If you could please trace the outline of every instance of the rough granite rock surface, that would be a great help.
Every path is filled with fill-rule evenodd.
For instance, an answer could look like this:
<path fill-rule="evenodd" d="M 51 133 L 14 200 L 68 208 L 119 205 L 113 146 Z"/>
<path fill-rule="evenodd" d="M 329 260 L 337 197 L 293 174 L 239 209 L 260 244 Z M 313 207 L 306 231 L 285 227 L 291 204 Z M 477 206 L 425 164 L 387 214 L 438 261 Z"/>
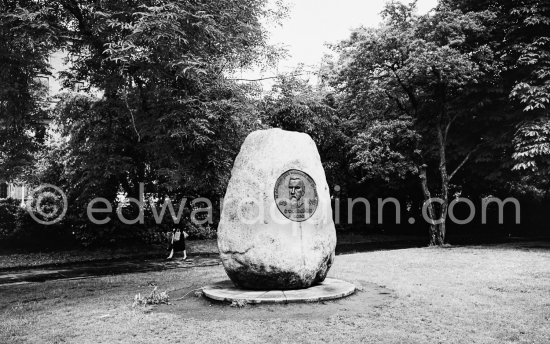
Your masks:
<path fill-rule="evenodd" d="M 294 289 L 307 288 L 324 280 L 333 261 L 336 242 L 336 235 L 333 221 L 329 189 L 316 145 L 307 134 L 276 129 L 252 132 L 246 139 L 234 164 L 224 201 L 218 232 L 218 244 L 223 264 L 228 275 L 235 285 L 242 288 L 263 290 L 270 289 Z M 280 212 L 274 199 L 274 189 L 279 176 L 292 169 L 300 170 L 306 173 L 315 181 L 318 198 L 317 208 L 311 217 L 302 222 L 291 221 Z"/>

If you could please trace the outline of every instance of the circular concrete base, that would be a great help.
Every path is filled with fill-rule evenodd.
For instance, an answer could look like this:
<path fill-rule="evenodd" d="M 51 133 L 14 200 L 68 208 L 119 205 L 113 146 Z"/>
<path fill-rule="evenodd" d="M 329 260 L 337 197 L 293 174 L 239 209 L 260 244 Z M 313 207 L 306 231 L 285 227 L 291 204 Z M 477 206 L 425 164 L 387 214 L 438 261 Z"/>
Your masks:
<path fill-rule="evenodd" d="M 255 291 L 236 288 L 231 281 L 220 282 L 214 285 L 206 286 L 202 288 L 204 295 L 209 298 L 214 300 L 231 302 L 236 301 L 245 301 L 252 304 L 265 303 L 283 303 L 306 302 L 315 302 L 342 298 L 350 295 L 354 293 L 356 288 L 353 284 L 340 280 L 327 278 L 320 284 L 306 289 L 290 290 L 277 290 Z"/>

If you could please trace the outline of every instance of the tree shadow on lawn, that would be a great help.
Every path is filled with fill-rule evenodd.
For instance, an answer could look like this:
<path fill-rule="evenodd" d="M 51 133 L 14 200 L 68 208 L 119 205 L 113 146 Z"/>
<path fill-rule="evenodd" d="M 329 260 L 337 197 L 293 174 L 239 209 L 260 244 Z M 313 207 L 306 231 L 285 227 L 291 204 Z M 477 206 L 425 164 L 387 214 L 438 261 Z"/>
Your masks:
<path fill-rule="evenodd" d="M 387 306 L 397 298 L 393 290 L 365 281 L 353 281 L 357 288 L 356 292 L 348 297 L 336 300 L 306 303 L 268 304 L 247 304 L 243 307 L 231 307 L 230 303 L 211 300 L 203 296 L 198 297 L 192 294 L 185 296 L 189 289 L 170 292 L 170 298 L 174 300 L 170 305 L 162 305 L 152 309 L 153 313 L 166 313 L 179 315 L 183 319 L 193 318 L 203 320 L 260 320 L 283 319 L 287 320 L 296 319 L 327 319 L 334 316 L 346 317 L 367 315 L 374 310 Z"/>
<path fill-rule="evenodd" d="M 367 252 L 379 251 L 384 250 L 394 250 L 412 248 L 418 248 L 427 246 L 427 240 L 401 240 L 397 241 L 369 242 L 349 243 L 337 244 L 335 251 L 337 255 L 344 254 L 358 253 Z"/>
<path fill-rule="evenodd" d="M 198 267 L 216 266 L 222 264 L 217 255 L 210 255 L 198 256 L 189 257 L 186 261 L 179 259 L 174 259 L 173 261 L 159 260 L 135 260 L 115 262 L 93 262 L 85 264 L 77 264 L 64 267 L 56 267 L 27 269 L 19 271 L 12 271 L 9 269 L 5 272 L 0 271 L 0 286 L 16 283 L 43 282 L 54 280 L 75 279 L 83 279 L 127 274 L 134 273 L 155 272 L 174 269 L 185 269 Z"/>

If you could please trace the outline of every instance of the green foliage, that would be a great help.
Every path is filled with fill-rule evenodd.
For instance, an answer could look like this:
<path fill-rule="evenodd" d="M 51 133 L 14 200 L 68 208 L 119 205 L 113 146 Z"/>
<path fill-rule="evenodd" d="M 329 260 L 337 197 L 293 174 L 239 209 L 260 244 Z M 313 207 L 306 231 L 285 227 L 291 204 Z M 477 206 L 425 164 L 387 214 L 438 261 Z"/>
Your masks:
<path fill-rule="evenodd" d="M 64 15 L 78 21 L 79 26 L 60 26 L 67 35 L 80 37 L 66 46 L 73 66 L 65 75 L 67 85 L 83 80 L 104 94 L 97 99 L 81 96 L 67 96 L 57 107 L 56 115 L 61 135 L 70 138 L 64 145 L 63 177 L 74 192 L 75 200 L 84 202 L 99 195 L 112 200 L 120 188 L 132 196 L 137 195 L 138 182 L 144 182 L 160 196 L 170 195 L 175 196 L 207 194 L 218 195 L 222 192 L 232 160 L 243 138 L 254 126 L 254 104 L 248 94 L 254 90 L 225 79 L 224 74 L 259 61 L 271 48 L 265 43 L 266 33 L 259 21 L 266 16 L 276 15 L 264 9 L 265 1 L 169 2 L 153 5 L 145 0 L 131 6 L 120 3 L 91 4 L 87 8 L 64 2 L 60 9 L 52 4 L 52 9 L 62 10 L 63 15 L 53 18 L 64 24 Z"/>
<path fill-rule="evenodd" d="M 55 248 L 64 248 L 76 244 L 64 226 L 60 225 L 46 226 L 38 224 L 29 214 L 27 210 L 20 205 L 20 200 L 8 199 L 6 200 L 0 200 L 0 246 L 13 248 L 17 247 L 24 248 L 28 250 L 34 249 Z"/>
<path fill-rule="evenodd" d="M 49 74 L 47 61 L 49 53 L 55 44 L 56 40 L 52 39 L 50 30 L 36 23 L 41 13 L 31 14 L 16 7 L 17 2 L 5 1 L 0 4 L 0 158 L 0 179 L 11 179 L 20 176 L 33 162 L 33 154 L 38 148 L 44 133 L 44 121 L 47 117 L 46 107 L 48 106 L 46 94 L 47 88 L 45 82 Z"/>
<path fill-rule="evenodd" d="M 52 112 L 53 124 L 42 151 L 37 153 L 32 183 L 50 182 L 66 190 L 70 206 L 65 222 L 68 233 L 86 245 L 111 241 L 125 241 L 128 234 L 149 241 L 158 237 L 156 228 L 133 230 L 116 222 L 97 228 L 86 222 L 86 206 L 92 198 L 103 197 L 117 205 L 117 196 L 121 194 L 138 198 L 140 183 L 144 183 L 146 193 L 159 199 L 169 197 L 173 200 L 200 197 L 219 199 L 223 194 L 233 160 L 245 136 L 257 127 L 256 89 L 252 86 L 239 84 L 227 78 L 234 71 L 277 59 L 278 52 L 266 42 L 267 32 L 262 24 L 264 20 L 277 21 L 286 12 L 280 1 L 268 8 L 266 0 L 177 1 L 95 2 L 73 0 L 60 2 L 25 1 L 8 8 L 2 22 L 18 28 L 19 34 L 5 40 L 8 46 L 20 40 L 32 46 L 41 40 L 52 41 L 52 45 L 43 45 L 37 53 L 42 68 L 47 66 L 46 59 L 52 49 L 62 49 L 68 53 L 69 67 L 63 74 L 65 86 L 71 88 L 77 83 L 83 83 L 88 95 L 66 93 Z M 196 230 L 197 234 L 211 236 L 211 229 Z M 23 38 L 21 32 L 33 34 Z"/>
<path fill-rule="evenodd" d="M 522 175 L 521 181 L 514 185 L 515 189 L 524 194 L 532 195 L 539 199 L 543 199 L 548 193 L 550 189 L 550 181 L 549 177 L 550 173 L 550 121 L 546 116 L 532 121 L 522 123 L 515 136 L 514 141 L 515 152 L 513 155 L 515 165 L 513 169 L 520 172 Z"/>
<path fill-rule="evenodd" d="M 309 134 L 316 143 L 320 153 L 329 183 L 342 185 L 346 183 L 345 176 L 347 169 L 348 140 L 344 132 L 344 122 L 337 112 L 334 96 L 322 88 L 315 89 L 308 80 L 300 77 L 303 71 L 299 69 L 289 75 L 280 75 L 272 89 L 263 99 L 260 105 L 262 122 L 270 127 L 280 128 L 286 130 L 303 132 Z"/>
<path fill-rule="evenodd" d="M 3 241 L 11 239 L 16 231 L 17 221 L 17 216 L 20 209 L 21 208 L 18 201 L 11 199 L 5 200 L 0 200 L 0 241 Z"/>
<path fill-rule="evenodd" d="M 528 170 L 539 173 L 547 174 L 550 172 L 548 163 L 550 163 L 546 158 L 550 155 L 550 120 L 546 118 L 542 118 L 531 122 L 523 123 L 516 134 L 515 143 L 515 148 L 516 152 L 513 156 L 517 163 L 514 169 L 519 170 Z"/>
<path fill-rule="evenodd" d="M 86 219 L 86 206 L 92 198 L 103 197 L 116 204 L 117 196 L 123 194 L 137 198 L 140 182 L 145 183 L 147 194 L 160 198 L 169 197 L 173 200 L 203 196 L 215 199 L 222 197 L 233 160 L 245 136 L 258 125 L 254 88 L 231 81 L 226 76 L 239 69 L 276 58 L 278 52 L 266 43 L 267 33 L 261 22 L 265 20 L 278 20 L 286 9 L 279 3 L 269 9 L 265 0 L 180 1 L 123 3 L 119 2 L 90 2 L 76 0 L 63 2 L 14 1 L 1 16 L 6 48 L 22 46 L 21 51 L 9 52 L 13 55 L 29 53 L 29 71 L 23 76 L 32 82 L 36 73 L 47 70 L 47 57 L 53 49 L 64 49 L 69 55 L 70 68 L 63 73 L 65 86 L 70 87 L 83 81 L 89 95 L 67 93 L 51 113 L 53 124 L 42 150 L 35 154 L 34 172 L 26 175 L 33 184 L 48 182 L 59 186 L 67 192 L 70 207 L 64 222 L 65 232 L 86 246 L 109 243 L 113 244 L 135 238 L 150 242 L 156 240 L 163 229 L 151 224 L 131 228 L 113 220 L 108 226 L 91 226 Z M 29 139 L 18 145 L 14 140 L 5 143 L 0 161 L 7 172 L 8 157 L 14 166 L 23 167 L 22 160 L 7 156 L 9 152 L 25 152 L 28 166 L 33 156 Z M 188 226 L 193 237 L 212 237 L 213 229 Z M 18 134 L 30 132 L 22 125 L 19 130 L 1 138 L 18 138 Z M 19 116 L 30 122 L 33 109 L 27 109 Z M 17 99 L 21 105 L 32 104 L 30 97 Z M 15 81 L 6 79 L 6 85 L 16 85 Z M 133 213 L 131 208 L 124 208 L 125 212 Z"/>
<path fill-rule="evenodd" d="M 193 224 L 192 222 L 185 222 L 184 225 L 185 230 L 189 235 L 189 240 L 201 240 L 212 239 L 216 238 L 217 233 L 215 228 L 208 224 L 202 225 Z"/>
<path fill-rule="evenodd" d="M 486 26 L 496 18 L 490 11 L 464 12 L 441 3 L 435 12 L 422 16 L 415 15 L 415 3 L 407 5 L 391 0 L 383 11 L 384 23 L 377 29 L 358 28 L 349 38 L 334 47 L 340 58 L 335 65 L 331 84 L 337 91 L 341 112 L 347 116 L 350 126 L 349 134 L 353 137 L 352 160 L 361 184 L 383 184 L 386 189 L 402 190 L 402 198 L 414 200 L 421 198 L 414 194 L 422 189 L 422 198 L 440 197 L 444 201 L 441 207 L 428 207 L 432 217 L 446 219 L 450 194 L 463 190 L 468 174 L 468 164 L 472 163 L 482 147 L 493 141 L 493 131 L 500 121 L 501 129 L 507 124 L 501 120 L 507 116 L 486 109 L 490 104 L 488 91 L 500 66 L 491 47 L 483 43 L 486 38 Z M 431 226 L 431 244 L 442 245 L 445 239 L 445 223 Z M 419 187 L 414 190 L 409 187 L 414 179 Z"/>
<path fill-rule="evenodd" d="M 67 192 L 70 208 L 64 221 L 51 229 L 35 225 L 26 212 L 10 203 L 0 203 L 0 235 L 22 242 L 56 237 L 86 245 L 116 245 L 135 240 L 151 243 L 163 242 L 162 233 L 171 229 L 169 221 L 157 226 L 153 221 L 152 208 L 167 197 L 174 203 L 185 198 L 209 197 L 212 201 L 223 196 L 233 161 L 246 135 L 257 128 L 274 127 L 308 133 L 318 146 L 330 186 L 339 184 L 344 192 L 395 192 L 413 202 L 430 193 L 448 200 L 450 191 L 479 196 L 513 190 L 543 199 L 547 196 L 550 167 L 550 127 L 547 115 L 550 98 L 550 5 L 541 0 L 441 0 L 437 8 L 426 16 L 416 15 L 414 3 L 389 2 L 382 13 L 385 22 L 378 28 L 360 28 L 334 47 L 339 60 L 327 62 L 319 77 L 319 86 L 297 76 L 302 70 L 278 77 L 272 91 L 262 97 L 256 84 L 243 84 L 227 77 L 244 68 L 276 61 L 280 53 L 267 43 L 268 33 L 262 23 L 278 21 L 287 11 L 279 0 L 270 8 L 267 0 L 173 1 L 136 0 L 132 2 L 71 0 L 67 1 L 9 0 L 0 5 L 0 179 L 23 178 L 32 184 L 53 183 Z M 93 198 L 104 197 L 117 207 L 122 196 L 139 198 L 141 182 L 149 199 L 156 202 L 145 208 L 145 224 L 125 225 L 113 214 L 110 224 L 93 227 L 86 218 L 86 206 Z M 48 56 L 59 49 L 68 53 L 69 68 L 62 74 L 66 88 L 83 83 L 86 93 L 64 93 L 55 107 L 50 106 L 43 80 L 48 74 Z M 182 226 L 194 238 L 212 238 L 215 226 L 195 226 L 188 220 L 193 206 L 186 207 Z M 127 218 L 137 218 L 139 209 L 131 205 L 122 209 Z M 428 181 L 423 195 L 419 195 L 419 181 Z M 43 124 L 52 120 L 48 130 Z"/>
<path fill-rule="evenodd" d="M 504 58 L 513 63 L 510 67 L 517 76 L 513 79 L 515 84 L 510 93 L 511 98 L 520 102 L 527 119 L 521 125 L 514 139 L 515 152 L 513 156 L 516 162 L 514 169 L 521 171 L 530 171 L 540 177 L 530 179 L 536 183 L 548 185 L 547 175 L 550 162 L 550 146 L 549 115 L 548 108 L 550 101 L 550 5 L 540 2 L 532 2 L 531 4 L 515 3 L 510 12 L 509 18 L 512 23 L 507 32 L 511 42 L 506 45 Z"/>
<path fill-rule="evenodd" d="M 418 167 L 414 160 L 415 154 L 420 153 L 416 148 L 419 144 L 420 137 L 413 128 L 412 121 L 405 119 L 398 119 L 385 121 L 377 120 L 372 121 L 368 127 L 355 138 L 351 153 L 355 158 L 355 163 L 350 167 L 355 168 L 360 168 L 364 174 L 361 182 L 372 180 L 381 180 L 392 187 L 392 183 L 398 184 L 393 186 L 396 187 L 405 179 L 411 175 L 418 175 Z"/>
<path fill-rule="evenodd" d="M 550 161 L 547 126 L 550 96 L 550 5 L 546 1 L 532 0 L 525 1 L 515 0 L 498 1 L 490 0 L 479 2 L 462 0 L 460 1 L 443 1 L 450 7 L 473 13 L 490 12 L 495 19 L 487 27 L 484 43 L 494 51 L 495 59 L 499 61 L 498 71 L 494 73 L 492 87 L 502 93 L 508 99 L 500 104 L 498 110 L 508 115 L 507 127 L 518 129 L 505 137 L 510 145 L 506 159 L 513 158 L 512 166 L 519 176 L 519 180 L 514 181 L 515 188 L 522 193 L 527 189 L 537 190 L 534 195 L 548 189 L 547 172 L 546 167 Z"/>
<path fill-rule="evenodd" d="M 522 104 L 525 112 L 544 110 L 550 103 L 550 33 L 550 5 L 541 1 L 534 1 L 526 2 L 512 1 L 512 6 L 503 6 L 501 10 L 509 10 L 507 17 L 510 25 L 505 34 L 510 38 L 505 46 L 503 58 L 514 64 L 509 67 L 520 73 L 515 80 L 515 84 L 510 94 L 512 98 L 519 100 Z"/>
<path fill-rule="evenodd" d="M 484 47 L 472 47 L 467 44 L 467 35 L 481 34 L 484 28 L 483 21 L 491 16 L 465 14 L 442 7 L 435 14 L 421 17 L 414 15 L 414 9 L 392 1 L 384 12 L 386 23 L 378 29 L 357 29 L 350 38 L 335 47 L 340 56 L 332 83 L 342 94 L 342 108 L 356 124 L 354 154 L 355 166 L 364 168 L 365 178 L 379 178 L 389 182 L 395 175 L 399 178 L 418 171 L 418 166 L 425 163 L 434 168 L 433 174 L 437 173 L 441 162 L 440 147 L 450 150 L 444 163 L 455 168 L 481 140 L 480 134 L 463 141 L 464 133 L 453 134 L 453 129 L 457 126 L 474 128 L 480 124 L 479 117 L 474 111 L 478 99 L 471 96 L 470 88 L 476 85 L 485 74 L 492 56 Z M 477 129 L 470 132 L 476 135 Z"/>

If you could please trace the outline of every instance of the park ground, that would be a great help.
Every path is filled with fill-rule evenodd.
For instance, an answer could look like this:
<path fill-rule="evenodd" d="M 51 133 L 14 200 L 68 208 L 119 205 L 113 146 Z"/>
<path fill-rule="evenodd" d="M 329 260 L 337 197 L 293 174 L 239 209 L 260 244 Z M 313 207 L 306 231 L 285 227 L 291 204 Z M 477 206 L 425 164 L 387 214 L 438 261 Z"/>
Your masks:
<path fill-rule="evenodd" d="M 548 243 L 524 242 L 513 244 L 436 248 L 417 248 L 339 255 L 328 276 L 354 282 L 360 290 L 354 295 L 338 301 L 293 305 L 250 305 L 240 308 L 213 302 L 195 295 L 194 290 L 208 284 L 226 279 L 222 266 L 188 268 L 142 273 L 132 273 L 76 280 L 60 280 L 0 287 L 0 343 L 246 343 L 250 342 L 305 343 L 323 342 L 352 343 L 550 343 L 550 247 Z M 132 307 L 135 294 L 148 294 L 154 286 L 167 291 L 171 299 L 170 305 Z"/>
<path fill-rule="evenodd" d="M 31 268 L 72 266 L 81 264 L 101 262 L 110 262 L 145 259 L 157 259 L 167 256 L 166 245 L 150 245 L 146 246 L 127 246 L 108 248 L 72 249 L 68 250 L 46 250 L 30 252 L 26 249 L 0 249 L 0 272 L 4 270 L 13 270 Z M 351 252 L 355 251 L 402 247 L 424 246 L 427 241 L 426 237 L 409 235 L 358 234 L 350 233 L 338 234 L 338 243 L 337 252 Z M 207 255 L 218 254 L 217 243 L 216 239 L 208 240 L 191 240 L 186 243 L 188 251 L 191 255 Z"/>

